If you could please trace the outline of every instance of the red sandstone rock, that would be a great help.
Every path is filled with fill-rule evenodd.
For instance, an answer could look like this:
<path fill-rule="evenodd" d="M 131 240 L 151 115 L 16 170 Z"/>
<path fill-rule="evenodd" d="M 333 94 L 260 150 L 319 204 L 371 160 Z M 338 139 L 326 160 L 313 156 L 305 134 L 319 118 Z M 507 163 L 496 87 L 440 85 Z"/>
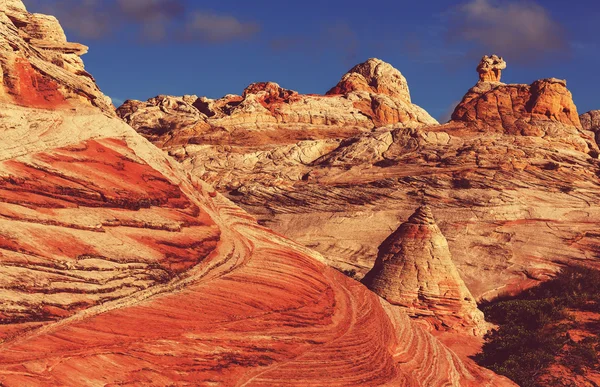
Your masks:
<path fill-rule="evenodd" d="M 479 73 L 479 78 L 480 82 L 500 82 L 501 78 L 501 71 L 505 69 L 507 65 L 503 58 L 496 56 L 498 55 L 487 56 L 487 55 L 482 58 L 477 68 L 477 72 Z"/>
<path fill-rule="evenodd" d="M 452 121 L 462 122 L 481 130 L 498 132 L 513 135 L 519 135 L 541 137 L 549 135 L 566 137 L 572 135 L 580 136 L 577 132 L 581 127 L 576 107 L 573 102 L 572 95 L 566 87 L 565 81 L 552 78 L 537 81 L 530 85 L 509 85 L 486 82 L 480 82 L 468 92 L 456 108 L 452 115 Z"/>
<path fill-rule="evenodd" d="M 99 107 L 109 114 L 113 114 L 113 108 L 110 100 L 100 92 L 91 75 L 85 71 L 80 56 L 87 52 L 87 47 L 74 43 L 68 43 L 64 33 L 57 20 L 50 16 L 28 13 L 20 1 L 4 0 L 0 5 L 0 40 L 0 81 L 3 85 L 0 89 L 0 101 L 35 107 L 46 108 L 58 107 L 67 104 L 73 99 L 76 104 L 80 101 Z"/>
<path fill-rule="evenodd" d="M 31 108 L 22 104 L 49 98 L 45 88 L 30 88 L 27 100 L 16 101 L 14 97 L 0 100 L 3 140 L 0 144 L 0 357 L 0 384 L 6 386 L 156 385 L 339 386 L 391 385 L 414 386 L 509 386 L 513 384 L 457 356 L 400 312 L 358 283 L 321 263 L 322 257 L 258 225 L 253 218 L 198 179 L 190 176 L 172 159 L 146 141 L 130 127 L 89 104 L 88 98 L 68 100 L 68 105 L 55 104 Z M 155 101 L 162 109 L 189 113 L 189 98 L 165 99 Z M 18 30 L 0 23 L 0 36 L 17 40 Z M 70 89 L 54 77 L 62 96 Z M 13 2 L 21 12 L 26 12 L 20 2 Z M 5 8 L 0 8 L 0 18 L 5 16 Z"/>
<path fill-rule="evenodd" d="M 596 257 L 600 252 L 600 236 L 592 219 L 600 218 L 600 210 L 592 204 L 600 201 L 600 166 L 596 157 L 598 149 L 589 131 L 580 129 L 571 109 L 568 114 L 563 109 L 573 103 L 563 81 L 543 80 L 531 86 L 479 82 L 475 91 L 470 91 L 457 111 L 461 120 L 442 125 L 411 127 L 382 127 L 368 132 L 315 125 L 275 130 L 251 131 L 226 127 L 197 134 L 189 142 L 165 144 L 163 148 L 178 159 L 190 174 L 202 178 L 278 232 L 322 253 L 328 263 L 360 280 L 373 266 L 378 247 L 402 221 L 425 201 L 434 209 L 439 227 L 448 241 L 458 271 L 476 300 L 487 299 L 503 293 L 512 293 L 547 279 L 564 264 L 596 265 Z M 354 102 L 364 111 L 371 109 L 370 104 L 360 99 Z M 307 105 L 298 114 L 310 115 L 313 105 Z"/>

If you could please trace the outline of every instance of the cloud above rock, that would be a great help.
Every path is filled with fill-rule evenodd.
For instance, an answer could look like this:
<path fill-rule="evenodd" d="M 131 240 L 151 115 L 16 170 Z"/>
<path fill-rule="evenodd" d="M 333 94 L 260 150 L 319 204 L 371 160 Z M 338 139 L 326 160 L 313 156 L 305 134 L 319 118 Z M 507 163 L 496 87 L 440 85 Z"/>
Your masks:
<path fill-rule="evenodd" d="M 496 2 L 492 0 L 472 0 L 451 9 L 447 37 L 451 43 L 466 43 L 472 45 L 472 51 L 478 51 L 479 56 L 485 53 L 494 53 L 504 56 L 511 62 L 531 63 L 549 54 L 568 54 L 569 48 L 564 29 L 543 6 L 531 1 L 508 1 Z"/>
<path fill-rule="evenodd" d="M 191 14 L 184 26 L 183 37 L 188 40 L 198 40 L 210 42 L 221 42 L 247 38 L 255 34 L 260 30 L 260 26 L 256 23 L 252 22 L 243 22 L 232 16 L 226 15 L 221 15 L 211 12 L 204 12 L 196 11 Z"/>
<path fill-rule="evenodd" d="M 261 29 L 258 23 L 242 21 L 231 15 L 219 14 L 214 12 L 188 8 L 184 0 L 25 0 L 24 2 L 30 10 L 53 15 L 57 17 L 67 32 L 75 34 L 76 38 L 93 39 L 102 39 L 124 29 L 137 31 L 142 40 L 155 42 L 168 41 L 178 41 L 210 43 L 219 43 L 251 37 Z"/>

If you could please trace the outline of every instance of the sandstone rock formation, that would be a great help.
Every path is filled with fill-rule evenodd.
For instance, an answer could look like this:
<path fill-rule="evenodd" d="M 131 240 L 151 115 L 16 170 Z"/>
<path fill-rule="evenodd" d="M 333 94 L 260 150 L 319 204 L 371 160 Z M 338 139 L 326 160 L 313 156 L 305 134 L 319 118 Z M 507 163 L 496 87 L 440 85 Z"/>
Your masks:
<path fill-rule="evenodd" d="M 313 95 L 301 95 L 294 91 L 285 89 L 272 82 L 259 82 L 248 86 L 241 96 L 229 95 L 217 100 L 192 96 L 180 97 L 160 96 L 144 102 L 128 100 L 117 111 L 118 115 L 158 145 L 169 144 L 199 143 L 204 136 L 211 135 L 225 127 L 230 132 L 234 130 L 271 129 L 286 129 L 319 128 L 334 131 L 353 131 L 354 134 L 377 127 L 392 124 L 410 127 L 437 123 L 424 109 L 412 104 L 406 80 L 397 69 L 379 59 L 371 59 L 353 68 L 342 79 L 338 85 L 325 96 Z M 172 106 L 165 109 L 165 104 Z M 186 129 L 180 130 L 183 125 Z"/>
<path fill-rule="evenodd" d="M 20 0 L 2 0 L 0 18 L 0 77 L 0 101 L 35 107 L 48 108 L 76 104 L 82 102 L 96 106 L 110 114 L 114 114 L 111 100 L 101 93 L 90 74 L 85 71 L 80 56 L 87 52 L 87 47 L 76 43 L 69 43 L 58 21 L 52 16 L 28 13 Z"/>
<path fill-rule="evenodd" d="M 452 115 L 452 120 L 457 123 L 463 123 L 469 131 L 478 131 L 495 132 L 513 135 L 549 138 L 553 137 L 570 144 L 579 151 L 596 153 L 597 146 L 587 133 L 582 132 L 582 127 L 572 95 L 565 85 L 567 81 L 551 78 L 536 81 L 530 85 L 514 84 L 504 84 L 496 82 L 479 81 L 474 87 L 469 90 L 455 109 Z M 494 69 L 499 66 L 505 68 L 507 64 L 500 58 L 499 64 L 493 64 L 499 60 L 493 57 L 487 61 L 484 59 L 478 68 L 481 76 L 481 68 L 490 68 L 491 73 L 496 74 Z"/>
<path fill-rule="evenodd" d="M 389 64 L 376 58 L 371 58 L 365 62 L 355 66 L 346 73 L 335 87 L 328 91 L 326 95 L 344 95 L 353 92 L 363 91 L 371 93 L 382 94 L 398 98 L 410 103 L 411 99 L 407 81 L 405 77 L 399 71 Z"/>
<path fill-rule="evenodd" d="M 477 67 L 477 71 L 479 74 L 479 82 L 501 82 L 501 74 L 502 70 L 506 69 L 507 65 L 503 58 L 496 55 L 487 56 L 486 54 L 481 60 Z"/>
<path fill-rule="evenodd" d="M 507 134 L 542 137 L 549 135 L 551 136 L 578 135 L 577 131 L 581 126 L 576 107 L 573 102 L 572 95 L 566 87 L 566 81 L 552 78 L 537 81 L 530 85 L 509 85 L 486 82 L 480 82 L 467 93 L 452 114 L 452 120 L 466 123 L 480 130 L 502 132 Z"/>
<path fill-rule="evenodd" d="M 541 80 L 530 86 L 481 82 L 469 92 L 455 114 L 455 120 L 447 124 L 413 127 L 386 126 L 367 132 L 308 126 L 300 130 L 254 131 L 225 128 L 206 132 L 179 146 L 173 140 L 162 148 L 178 159 L 190 174 L 203 178 L 245 209 L 259 217 L 261 223 L 290 238 L 322 253 L 329 264 L 360 279 L 372 268 L 378 247 L 403 220 L 425 201 L 434 209 L 438 223 L 449 244 L 458 271 L 476 300 L 490 298 L 500 293 L 514 292 L 548 278 L 564 264 L 583 263 L 593 266 L 599 253 L 600 238 L 593 220 L 600 217 L 596 204 L 600 199 L 598 149 L 590 132 L 581 128 L 570 94 L 563 81 Z"/>
<path fill-rule="evenodd" d="M 57 70 L 51 94 L 46 87 L 32 87 L 24 100 L 11 87 L 0 103 L 0 129 L 4 137 L 0 145 L 0 383 L 4 386 L 159 385 L 334 386 L 397 385 L 410 386 L 511 386 L 510 382 L 474 365 L 470 360 L 463 361 L 405 315 L 356 282 L 320 262 L 324 258 L 268 230 L 199 179 L 189 176 L 179 165 L 125 124 L 93 106 L 103 99 L 71 98 L 69 83 L 62 83 L 66 72 L 54 69 L 28 40 L 27 24 L 14 23 L 7 15 L 19 10 L 21 18 L 31 19 L 20 1 L 2 2 L 0 35 L 27 53 L 20 62 L 13 62 L 1 52 L 2 65 L 29 68 L 37 78 L 37 67 Z M 28 101 L 48 101 L 49 95 L 61 95 L 68 103 L 27 106 Z M 13 68 L 4 67 L 11 74 L 24 75 Z M 165 103 L 165 109 L 178 107 Z"/>
<path fill-rule="evenodd" d="M 431 317 L 434 324 L 444 326 L 451 329 L 465 331 L 474 335 L 483 335 L 488 330 L 483 314 L 477 307 L 475 300 L 461 278 L 453 262 L 447 242 L 434 220 L 431 208 L 424 206 L 419 209 L 379 246 L 379 252 L 373 268 L 366 275 L 362 281 L 367 287 L 392 304 L 401 306 L 409 315 Z"/>
<path fill-rule="evenodd" d="M 600 145 L 600 110 L 594 110 L 589 112 L 585 113 L 580 116 L 580 119 L 583 129 L 589 131 L 593 132 L 595 137 L 596 143 Z"/>

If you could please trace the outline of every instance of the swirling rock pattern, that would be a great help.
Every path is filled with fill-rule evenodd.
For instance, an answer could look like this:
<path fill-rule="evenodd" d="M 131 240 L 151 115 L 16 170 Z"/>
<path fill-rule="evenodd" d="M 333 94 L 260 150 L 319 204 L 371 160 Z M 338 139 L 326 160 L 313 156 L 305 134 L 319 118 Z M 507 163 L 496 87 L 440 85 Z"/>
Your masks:
<path fill-rule="evenodd" d="M 3 386 L 189 385 L 210 386 L 379 386 L 510 386 L 510 382 L 459 358 L 428 333 L 411 322 L 408 317 L 359 284 L 319 261 L 323 258 L 259 225 L 253 218 L 198 179 L 188 176 L 177 164 L 123 123 L 83 101 L 43 106 L 47 109 L 22 106 L 23 100 L 8 99 L 12 103 L 0 102 L 2 141 L 0 145 L 0 381 Z M 18 41 L 17 29 L 0 23 L 0 31 Z M 43 91 L 33 88 L 31 98 L 48 100 Z M 12 1 L 16 8 L 25 13 L 22 3 Z"/>
<path fill-rule="evenodd" d="M 409 315 L 430 317 L 433 323 L 457 330 L 465 331 L 474 335 L 483 335 L 488 329 L 482 312 L 477 309 L 477 304 L 461 278 L 452 260 L 447 242 L 435 222 L 431 209 L 423 205 L 415 213 L 381 244 L 375 265 L 362 280 L 365 285 L 392 304 L 401 306 Z"/>

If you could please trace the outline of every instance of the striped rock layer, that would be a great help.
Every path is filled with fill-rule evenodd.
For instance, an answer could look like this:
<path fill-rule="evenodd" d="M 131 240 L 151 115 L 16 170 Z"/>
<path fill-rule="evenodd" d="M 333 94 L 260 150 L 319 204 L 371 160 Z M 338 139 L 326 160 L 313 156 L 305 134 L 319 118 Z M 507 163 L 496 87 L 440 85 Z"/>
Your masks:
<path fill-rule="evenodd" d="M 46 55 L 27 38 L 27 25 L 10 16 L 17 10 L 22 17 L 32 18 L 19 1 L 0 1 L 0 44 L 8 39 L 25 54 L 20 58 L 28 75 L 12 68 L 18 76 L 3 84 L 5 94 L 0 103 L 0 299 L 0 383 L 4 386 L 190 386 L 499 386 L 512 384 L 458 357 L 401 312 L 358 283 L 320 262 L 321 256 L 258 225 L 253 218 L 198 179 L 192 177 L 123 122 L 102 112 L 88 97 L 70 98 L 70 86 L 61 83 L 62 70 L 53 79 L 37 65 Z M 31 104 L 27 101 L 53 101 L 64 97 L 66 104 Z M 14 59 L 1 50 L 0 60 L 5 67 Z M 27 98 L 19 99 L 14 90 L 27 90 Z M 57 87 L 40 87 L 42 78 Z"/>
<path fill-rule="evenodd" d="M 410 315 L 431 317 L 434 324 L 468 332 L 475 335 L 483 335 L 488 329 L 482 312 L 477 309 L 477 304 L 461 277 L 453 262 L 447 242 L 436 223 L 430 208 L 425 206 L 420 208 L 390 236 L 381 244 L 374 268 L 361 280 L 365 285 L 392 304 L 400 306 Z"/>

